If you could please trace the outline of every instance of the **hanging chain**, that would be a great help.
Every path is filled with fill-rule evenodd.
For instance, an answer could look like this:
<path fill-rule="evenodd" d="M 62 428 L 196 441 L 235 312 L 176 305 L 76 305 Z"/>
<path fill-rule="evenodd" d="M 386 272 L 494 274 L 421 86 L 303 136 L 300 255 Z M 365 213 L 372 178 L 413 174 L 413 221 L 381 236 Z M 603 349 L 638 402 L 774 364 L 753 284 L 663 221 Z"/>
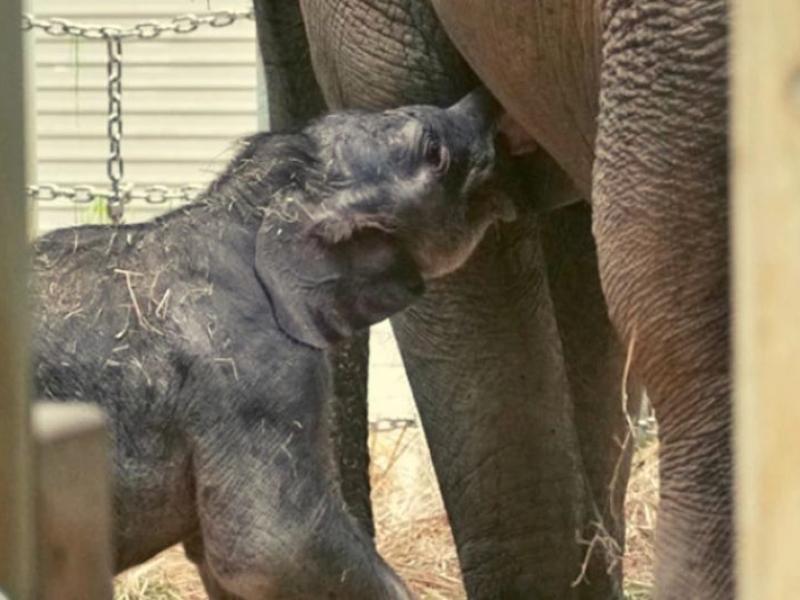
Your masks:
<path fill-rule="evenodd" d="M 254 16 L 253 9 L 243 11 L 215 11 L 203 15 L 187 14 L 177 16 L 168 21 L 146 21 L 127 28 L 92 24 L 79 24 L 60 18 L 39 19 L 32 15 L 26 14 L 22 16 L 22 31 L 28 31 L 34 29 L 38 29 L 52 36 L 70 36 L 88 39 L 101 40 L 107 39 L 111 35 L 124 39 L 132 38 L 141 39 L 153 39 L 164 33 L 172 33 L 183 34 L 192 33 L 202 26 L 208 26 L 218 28 L 229 26 L 242 19 L 252 20 Z"/>
<path fill-rule="evenodd" d="M 152 205 L 159 205 L 174 201 L 191 202 L 199 196 L 205 186 L 191 185 L 174 188 L 158 185 L 141 188 L 132 188 L 124 184 L 124 162 L 121 150 L 123 132 L 122 115 L 122 41 L 129 39 L 154 39 L 164 33 L 188 34 L 203 26 L 218 28 L 229 26 L 242 19 L 253 20 L 255 12 L 251 9 L 246 11 L 216 11 L 204 15 L 184 14 L 165 22 L 147 21 L 125 28 L 115 26 L 80 24 L 58 18 L 40 19 L 28 14 L 22 15 L 22 31 L 29 31 L 38 29 L 49 35 L 58 37 L 69 36 L 95 40 L 105 40 L 107 47 L 107 82 L 108 104 L 107 136 L 109 141 L 109 152 L 106 168 L 111 190 L 99 189 L 89 185 L 61 186 L 48 183 L 28 186 L 28 198 L 38 201 L 49 201 L 63 199 L 79 204 L 88 204 L 98 199 L 105 201 L 110 219 L 116 224 L 123 218 L 125 204 L 133 200 L 140 200 Z"/>
<path fill-rule="evenodd" d="M 122 128 L 122 44 L 119 34 L 108 32 L 106 36 L 107 50 L 107 70 L 108 112 L 107 133 L 109 141 L 109 155 L 107 161 L 107 173 L 111 186 L 111 194 L 106 205 L 108 215 L 112 222 L 116 224 L 120 222 L 124 212 L 124 206 L 121 191 L 121 183 L 124 177 L 124 161 L 121 154 Z"/>

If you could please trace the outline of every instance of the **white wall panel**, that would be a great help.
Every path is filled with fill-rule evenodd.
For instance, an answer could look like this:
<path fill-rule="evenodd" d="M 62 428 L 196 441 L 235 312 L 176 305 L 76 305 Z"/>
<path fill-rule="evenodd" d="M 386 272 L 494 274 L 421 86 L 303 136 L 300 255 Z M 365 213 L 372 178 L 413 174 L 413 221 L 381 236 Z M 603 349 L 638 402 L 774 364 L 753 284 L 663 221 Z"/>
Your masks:
<path fill-rule="evenodd" d="M 202 27 L 190 34 L 165 34 L 154 40 L 127 40 L 123 42 L 123 152 L 126 180 L 135 185 L 207 184 L 229 159 L 237 138 L 257 131 L 256 50 L 254 22 L 245 20 L 224 28 Z M 37 154 L 38 181 L 65 185 L 86 184 L 106 187 L 106 84 L 105 42 L 52 36 L 36 31 L 35 56 Z M 102 24 L 126 26 L 149 20 L 165 21 L 184 13 L 202 14 L 210 10 L 245 10 L 250 4 L 245 0 L 85 0 L 33 0 L 33 10 L 38 18 L 59 17 L 85 24 Z M 38 214 L 39 230 L 93 221 L 103 212 L 62 203 L 40 203 Z M 160 208 L 129 205 L 128 222 L 154 215 Z"/>

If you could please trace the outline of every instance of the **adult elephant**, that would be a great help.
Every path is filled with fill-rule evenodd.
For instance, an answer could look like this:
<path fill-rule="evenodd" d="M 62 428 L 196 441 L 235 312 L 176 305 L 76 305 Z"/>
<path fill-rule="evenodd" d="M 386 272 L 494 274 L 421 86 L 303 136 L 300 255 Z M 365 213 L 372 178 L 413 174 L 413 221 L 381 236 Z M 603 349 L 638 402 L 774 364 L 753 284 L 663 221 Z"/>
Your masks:
<path fill-rule="evenodd" d="M 518 223 L 498 228 L 464 269 L 431 289 L 425 300 L 393 321 L 455 536 L 468 594 L 474 598 L 604 598 L 621 596 L 619 567 L 600 549 L 622 544 L 625 529 L 620 517 L 628 464 L 622 403 L 626 354 L 653 401 L 660 426 L 661 491 L 657 583 L 659 598 L 718 598 L 733 594 L 732 560 L 727 192 L 727 12 L 724 0 L 508 0 L 300 0 L 307 38 L 303 38 L 297 2 L 258 0 L 262 49 L 283 95 L 283 110 L 290 114 L 320 96 L 304 59 L 309 55 L 328 106 L 378 108 L 416 102 L 447 104 L 482 80 L 543 149 L 529 160 L 527 171 L 536 175 L 528 193 L 532 205 L 553 206 L 581 197 L 592 200 L 539 216 L 525 215 Z"/>

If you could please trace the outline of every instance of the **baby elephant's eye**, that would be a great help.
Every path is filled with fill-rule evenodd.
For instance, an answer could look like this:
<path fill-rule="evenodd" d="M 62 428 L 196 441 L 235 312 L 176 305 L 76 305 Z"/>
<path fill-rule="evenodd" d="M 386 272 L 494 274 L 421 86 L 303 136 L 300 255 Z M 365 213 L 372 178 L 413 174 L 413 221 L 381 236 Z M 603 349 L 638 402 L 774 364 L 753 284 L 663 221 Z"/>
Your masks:
<path fill-rule="evenodd" d="M 423 157 L 426 163 L 432 167 L 440 174 L 446 172 L 449 166 L 449 153 L 446 147 L 444 147 L 439 139 L 433 136 L 428 136 L 424 142 Z"/>

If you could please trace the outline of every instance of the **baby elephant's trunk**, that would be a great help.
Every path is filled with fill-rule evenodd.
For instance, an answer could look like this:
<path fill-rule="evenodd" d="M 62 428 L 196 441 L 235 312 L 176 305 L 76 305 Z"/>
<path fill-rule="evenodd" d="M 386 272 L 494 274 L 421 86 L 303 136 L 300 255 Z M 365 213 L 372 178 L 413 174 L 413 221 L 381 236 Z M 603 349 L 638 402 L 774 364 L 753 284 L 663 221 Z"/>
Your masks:
<path fill-rule="evenodd" d="M 496 124 L 502 112 L 502 107 L 485 88 L 479 87 L 452 106 L 448 110 L 453 116 L 473 125 L 475 136 L 482 136 L 496 131 Z"/>

